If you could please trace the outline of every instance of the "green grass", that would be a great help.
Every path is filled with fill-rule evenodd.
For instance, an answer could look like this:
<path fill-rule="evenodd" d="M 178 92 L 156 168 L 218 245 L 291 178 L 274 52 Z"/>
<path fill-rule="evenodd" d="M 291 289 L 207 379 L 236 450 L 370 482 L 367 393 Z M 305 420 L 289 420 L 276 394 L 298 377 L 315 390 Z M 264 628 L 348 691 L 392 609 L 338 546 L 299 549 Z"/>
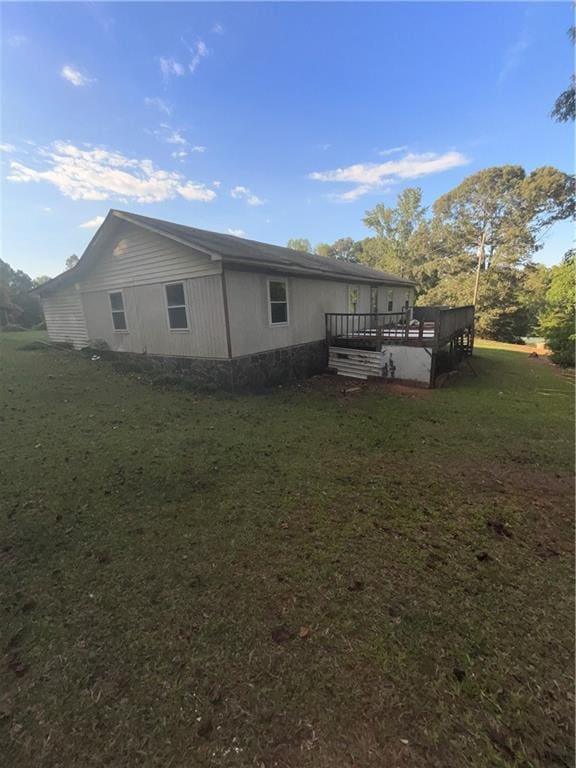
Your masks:
<path fill-rule="evenodd" d="M 48 768 L 258 766 L 286 768 L 572 766 L 572 554 L 573 386 L 544 361 L 483 345 L 472 361 L 478 377 L 465 373 L 451 386 L 431 392 L 368 385 L 344 395 L 356 382 L 325 377 L 258 396 L 218 397 L 162 389 L 67 351 L 25 349 L 35 333 L 1 335 L 1 497 L 0 548 L 1 632 L 0 729 L 5 765 Z"/>

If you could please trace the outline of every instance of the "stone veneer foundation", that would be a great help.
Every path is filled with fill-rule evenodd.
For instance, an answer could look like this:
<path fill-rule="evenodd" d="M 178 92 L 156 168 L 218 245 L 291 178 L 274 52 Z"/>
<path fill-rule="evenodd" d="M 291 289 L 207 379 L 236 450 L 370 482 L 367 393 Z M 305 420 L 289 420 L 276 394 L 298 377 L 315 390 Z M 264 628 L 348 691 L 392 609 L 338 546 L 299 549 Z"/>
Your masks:
<path fill-rule="evenodd" d="M 152 371 L 183 376 L 190 384 L 206 389 L 217 389 L 237 391 L 255 391 L 287 382 L 305 378 L 326 371 L 328 362 L 328 348 L 325 340 L 317 341 L 230 359 L 191 358 L 187 357 L 172 357 L 105 350 L 87 347 L 85 352 L 97 354 L 104 359 L 112 360 L 120 371 Z"/>

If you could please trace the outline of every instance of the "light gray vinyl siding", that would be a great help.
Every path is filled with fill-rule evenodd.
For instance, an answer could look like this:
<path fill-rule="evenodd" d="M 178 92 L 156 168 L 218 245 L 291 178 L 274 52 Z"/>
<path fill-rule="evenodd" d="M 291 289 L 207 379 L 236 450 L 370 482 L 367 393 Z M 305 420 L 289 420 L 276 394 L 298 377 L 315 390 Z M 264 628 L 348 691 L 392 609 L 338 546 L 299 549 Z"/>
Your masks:
<path fill-rule="evenodd" d="M 131 224 L 123 223 L 114 237 L 107 242 L 89 274 L 81 283 L 81 291 L 85 292 L 103 290 L 112 290 L 133 285 L 142 285 L 181 280 L 187 278 L 207 276 L 221 273 L 221 263 L 188 247 Z"/>
<path fill-rule="evenodd" d="M 65 342 L 72 343 L 77 350 L 87 345 L 88 337 L 80 292 L 72 286 L 57 291 L 42 299 L 42 305 L 45 317 L 49 339 L 56 342 Z"/>
<path fill-rule="evenodd" d="M 370 312 L 370 286 L 366 284 L 348 283 L 329 280 L 322 280 L 290 276 L 286 277 L 279 276 L 271 278 L 265 274 L 226 270 L 225 274 L 232 356 L 236 357 L 277 348 L 325 339 L 325 312 L 348 312 L 349 289 L 356 286 L 359 291 L 358 313 Z M 268 311 L 268 279 L 287 281 L 289 321 L 287 325 L 277 326 L 270 325 Z M 403 289 L 398 289 L 398 300 Z"/>
<path fill-rule="evenodd" d="M 161 283 L 132 286 L 115 286 L 114 290 L 122 290 L 127 331 L 115 331 L 113 327 L 109 294 L 109 290 L 93 291 L 82 295 L 85 311 L 87 328 L 90 339 L 104 339 L 113 350 L 171 356 L 218 358 L 227 358 L 227 343 L 221 274 L 182 280 L 178 278 Z M 168 282 L 183 282 L 185 290 L 189 330 L 170 330 L 168 322 L 165 287 Z"/>

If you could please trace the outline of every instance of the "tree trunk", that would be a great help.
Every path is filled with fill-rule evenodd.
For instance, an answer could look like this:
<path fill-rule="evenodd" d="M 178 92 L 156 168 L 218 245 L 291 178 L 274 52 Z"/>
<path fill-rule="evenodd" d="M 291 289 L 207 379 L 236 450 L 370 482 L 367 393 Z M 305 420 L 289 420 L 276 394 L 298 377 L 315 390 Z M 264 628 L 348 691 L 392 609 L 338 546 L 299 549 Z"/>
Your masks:
<path fill-rule="evenodd" d="M 476 307 L 479 287 L 480 274 L 484 259 L 485 229 L 483 229 L 478 246 L 477 253 L 477 265 L 475 283 L 474 289 L 473 300 L 472 304 Z"/>

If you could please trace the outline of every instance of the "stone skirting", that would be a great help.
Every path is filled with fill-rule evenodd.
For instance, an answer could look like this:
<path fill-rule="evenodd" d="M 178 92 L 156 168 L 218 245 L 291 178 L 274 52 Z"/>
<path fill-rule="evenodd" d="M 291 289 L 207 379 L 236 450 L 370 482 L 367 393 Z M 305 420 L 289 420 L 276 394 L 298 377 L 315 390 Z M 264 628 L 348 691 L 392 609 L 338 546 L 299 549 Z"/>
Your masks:
<path fill-rule="evenodd" d="M 167 379 L 181 377 L 191 386 L 207 390 L 256 391 L 287 382 L 305 378 L 323 372 L 327 369 L 328 357 L 327 342 L 322 340 L 230 359 L 223 359 L 172 357 L 97 349 L 88 347 L 85 352 L 99 355 L 102 359 L 111 360 L 120 372 L 153 372 L 161 379 L 163 373 Z"/>

